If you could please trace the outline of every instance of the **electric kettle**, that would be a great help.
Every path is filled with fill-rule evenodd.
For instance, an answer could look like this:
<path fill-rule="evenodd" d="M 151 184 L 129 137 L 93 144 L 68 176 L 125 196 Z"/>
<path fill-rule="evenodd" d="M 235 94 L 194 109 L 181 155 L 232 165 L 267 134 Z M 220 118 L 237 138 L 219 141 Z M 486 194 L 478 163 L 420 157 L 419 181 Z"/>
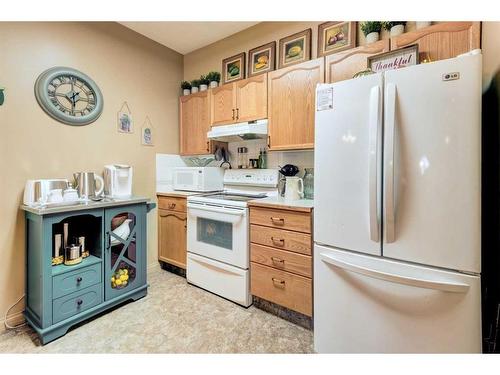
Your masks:
<path fill-rule="evenodd" d="M 99 196 L 103 193 L 104 187 L 104 181 L 102 177 L 92 172 L 78 172 L 73 174 L 75 182 L 75 187 L 80 197 L 85 199 L 90 198 L 94 198 Z M 100 184 L 99 189 L 96 189 L 96 179 Z"/>

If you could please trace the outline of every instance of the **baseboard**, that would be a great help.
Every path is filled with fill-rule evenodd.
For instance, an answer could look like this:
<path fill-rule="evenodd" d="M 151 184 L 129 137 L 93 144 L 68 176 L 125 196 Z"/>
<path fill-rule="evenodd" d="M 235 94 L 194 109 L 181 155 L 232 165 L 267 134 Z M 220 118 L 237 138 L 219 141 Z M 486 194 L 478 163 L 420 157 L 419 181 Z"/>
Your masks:
<path fill-rule="evenodd" d="M 8 315 L 7 318 L 8 324 L 11 326 L 16 326 L 25 322 L 23 311 L 21 311 L 16 313 Z M 5 325 L 5 320 L 3 316 L 0 322 L 0 332 L 3 332 L 7 330 L 6 326 Z"/>

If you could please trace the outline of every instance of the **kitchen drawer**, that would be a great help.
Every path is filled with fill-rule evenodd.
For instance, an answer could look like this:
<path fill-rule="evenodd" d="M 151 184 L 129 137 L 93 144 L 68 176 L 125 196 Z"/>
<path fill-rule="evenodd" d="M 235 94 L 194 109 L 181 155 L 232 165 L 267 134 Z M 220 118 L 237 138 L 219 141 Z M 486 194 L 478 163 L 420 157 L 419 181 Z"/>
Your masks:
<path fill-rule="evenodd" d="M 311 235 L 307 234 L 262 226 L 256 225 L 251 225 L 250 234 L 250 242 L 277 248 L 307 255 L 311 255 Z"/>
<path fill-rule="evenodd" d="M 252 207 L 250 211 L 250 223 L 266 226 L 307 233 L 311 233 L 311 217 L 310 213 L 266 208 Z"/>
<path fill-rule="evenodd" d="M 298 312 L 308 316 L 312 316 L 312 280 L 304 277 L 255 263 L 251 261 L 251 294 Z"/>
<path fill-rule="evenodd" d="M 53 301 L 53 324 L 57 323 L 77 314 L 89 309 L 101 303 L 102 301 L 102 284 L 98 284 L 57 299 Z"/>
<path fill-rule="evenodd" d="M 181 212 L 186 212 L 187 208 L 186 202 L 186 198 L 178 197 L 174 197 L 158 196 L 158 208 L 162 209 L 166 209 Z"/>
<path fill-rule="evenodd" d="M 308 256 L 259 245 L 252 242 L 251 247 L 251 261 L 257 263 L 285 271 L 291 272 L 297 274 L 307 277 L 312 278 L 312 258 Z"/>
<path fill-rule="evenodd" d="M 77 270 L 58 275 L 52 278 L 52 298 L 56 299 L 63 296 L 86 288 L 101 282 L 101 263 L 97 263 L 84 268 L 80 268 Z"/>

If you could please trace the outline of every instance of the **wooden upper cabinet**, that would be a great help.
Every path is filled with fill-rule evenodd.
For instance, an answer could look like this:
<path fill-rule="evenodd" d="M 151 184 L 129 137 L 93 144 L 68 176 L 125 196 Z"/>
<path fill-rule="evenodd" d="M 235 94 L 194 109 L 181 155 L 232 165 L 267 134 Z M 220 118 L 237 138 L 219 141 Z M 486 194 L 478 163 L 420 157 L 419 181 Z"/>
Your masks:
<path fill-rule="evenodd" d="M 187 155 L 208 154 L 211 150 L 210 143 L 207 137 L 207 133 L 210 129 L 210 114 L 209 116 L 210 107 L 208 91 L 207 91 L 180 97 L 180 155 Z"/>
<path fill-rule="evenodd" d="M 235 122 L 236 108 L 235 86 L 233 82 L 210 90 L 211 102 L 211 126 L 221 125 L 230 124 Z"/>
<path fill-rule="evenodd" d="M 337 53 L 326 56 L 326 82 L 332 83 L 353 78 L 354 75 L 359 72 L 367 69 L 367 58 L 370 56 L 390 51 L 390 41 L 386 39 L 369 44 Z"/>
<path fill-rule="evenodd" d="M 245 122 L 267 118 L 268 113 L 267 108 L 267 74 L 263 74 L 233 83 L 236 87 L 235 93 L 236 95 L 236 122 Z"/>
<path fill-rule="evenodd" d="M 420 56 L 428 54 L 431 60 L 434 61 L 456 57 L 456 56 L 469 51 L 480 48 L 480 22 L 445 22 L 430 26 L 426 28 L 406 33 L 391 39 L 391 50 L 393 50 L 413 44 L 418 44 Z"/>
<path fill-rule="evenodd" d="M 320 58 L 268 73 L 268 118 L 269 122 L 268 129 L 270 150 L 281 150 L 310 149 L 314 147 L 315 92 L 317 83 L 324 83 L 324 59 Z"/>
<path fill-rule="evenodd" d="M 267 117 L 267 73 L 254 77 L 223 85 L 217 88 L 210 90 L 211 100 L 211 125 L 215 126 L 262 119 Z"/>

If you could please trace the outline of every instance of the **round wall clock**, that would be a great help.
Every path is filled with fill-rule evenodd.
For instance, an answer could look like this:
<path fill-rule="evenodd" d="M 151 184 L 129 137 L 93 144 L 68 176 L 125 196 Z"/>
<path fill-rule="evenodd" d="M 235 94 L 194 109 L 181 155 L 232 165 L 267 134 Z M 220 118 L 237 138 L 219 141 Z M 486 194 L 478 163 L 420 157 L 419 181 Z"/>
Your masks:
<path fill-rule="evenodd" d="M 86 125 L 91 123 L 99 117 L 103 109 L 103 98 L 100 90 L 96 83 L 89 77 L 80 71 L 66 67 L 54 67 L 43 72 L 36 81 L 35 86 L 35 95 L 39 104 L 46 113 L 55 119 L 63 123 L 71 125 Z"/>

